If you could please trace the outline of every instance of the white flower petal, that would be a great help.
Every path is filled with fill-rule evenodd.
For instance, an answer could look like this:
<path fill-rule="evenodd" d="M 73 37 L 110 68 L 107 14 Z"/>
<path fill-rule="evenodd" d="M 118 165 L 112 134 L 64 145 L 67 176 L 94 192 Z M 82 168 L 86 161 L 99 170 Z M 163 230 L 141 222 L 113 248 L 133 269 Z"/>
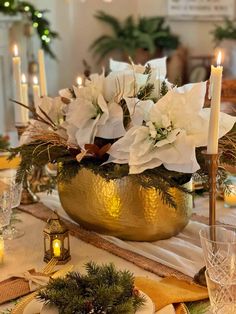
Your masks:
<path fill-rule="evenodd" d="M 101 125 L 99 121 L 99 123 L 98 130 L 96 136 L 101 137 L 108 139 L 115 139 L 120 138 L 120 137 L 125 135 L 126 131 L 124 128 L 123 121 L 123 111 L 121 107 L 116 103 L 113 103 L 109 104 L 109 115 L 107 119 L 105 124 Z"/>

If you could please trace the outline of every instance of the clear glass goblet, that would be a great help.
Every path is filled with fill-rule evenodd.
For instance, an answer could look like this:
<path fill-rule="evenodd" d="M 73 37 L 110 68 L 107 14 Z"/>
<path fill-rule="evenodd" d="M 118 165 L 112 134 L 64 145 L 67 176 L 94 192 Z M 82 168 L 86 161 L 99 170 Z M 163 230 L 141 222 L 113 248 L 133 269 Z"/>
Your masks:
<path fill-rule="evenodd" d="M 207 226 L 203 229 L 200 230 L 201 245 L 203 249 L 204 257 L 207 268 L 220 266 L 223 269 L 228 272 L 230 270 L 231 272 L 236 270 L 236 227 L 228 225 L 217 225 L 213 226 Z"/>
<path fill-rule="evenodd" d="M 11 186 L 2 182 L 0 182 L 0 231 L 3 232 L 4 227 L 8 226 L 9 225 L 12 211 L 12 197 Z"/>
<path fill-rule="evenodd" d="M 215 266 L 210 268 L 207 268 L 205 273 L 210 302 L 211 308 L 213 314 L 236 314 L 236 273 L 231 271 L 232 270 L 228 264 L 228 268 L 223 268 L 219 266 Z"/>
<path fill-rule="evenodd" d="M 6 170 L 0 171 L 0 182 L 4 183 L 9 185 L 11 190 L 11 199 L 12 197 L 11 208 L 13 209 L 18 207 L 20 203 L 21 197 L 22 188 L 22 184 L 16 183 L 16 170 L 12 169 L 8 169 Z M 3 231 L 3 236 L 5 240 L 12 240 L 20 237 L 24 235 L 24 231 L 17 228 L 12 224 L 7 224 L 9 225 L 5 227 Z"/>

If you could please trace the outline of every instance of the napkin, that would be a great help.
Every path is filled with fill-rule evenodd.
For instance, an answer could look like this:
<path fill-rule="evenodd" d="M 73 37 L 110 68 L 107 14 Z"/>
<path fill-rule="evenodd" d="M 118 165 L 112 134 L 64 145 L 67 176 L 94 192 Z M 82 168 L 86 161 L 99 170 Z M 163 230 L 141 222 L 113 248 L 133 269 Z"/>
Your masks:
<path fill-rule="evenodd" d="M 174 277 L 167 277 L 159 281 L 155 281 L 147 278 L 141 277 L 135 277 L 135 286 L 149 296 L 155 304 L 157 311 L 169 304 L 193 301 L 203 300 L 208 298 L 207 288 L 182 280 L 180 280 Z"/>
<path fill-rule="evenodd" d="M 20 162 L 20 158 L 18 157 L 16 157 L 12 160 L 11 161 L 7 160 L 8 158 L 8 156 L 0 156 L 0 170 L 4 169 L 17 168 L 19 166 Z"/>

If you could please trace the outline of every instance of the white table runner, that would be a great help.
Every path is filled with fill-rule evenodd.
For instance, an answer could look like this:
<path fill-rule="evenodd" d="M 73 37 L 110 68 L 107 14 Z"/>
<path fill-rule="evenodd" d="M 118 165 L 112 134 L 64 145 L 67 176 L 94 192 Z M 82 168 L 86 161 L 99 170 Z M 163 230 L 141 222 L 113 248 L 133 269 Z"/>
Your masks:
<path fill-rule="evenodd" d="M 114 237 L 103 235 L 104 238 L 122 248 L 132 251 L 177 270 L 189 276 L 193 277 L 204 264 L 202 251 L 199 236 L 199 230 L 205 227 L 205 225 L 198 222 L 190 221 L 184 230 L 176 236 L 166 240 L 151 242 L 144 242 L 124 241 Z M 50 196 L 44 193 L 40 194 L 41 201 L 48 207 L 54 210 L 57 210 L 60 215 L 65 218 L 70 219 L 62 208 L 56 190 Z M 236 223 L 236 209 L 228 209 L 224 208 L 223 201 L 219 201 L 217 204 L 217 219 L 223 223 L 232 224 Z M 205 217 L 208 217 L 208 197 L 202 198 L 198 197 L 195 201 L 195 207 L 193 212 Z"/>

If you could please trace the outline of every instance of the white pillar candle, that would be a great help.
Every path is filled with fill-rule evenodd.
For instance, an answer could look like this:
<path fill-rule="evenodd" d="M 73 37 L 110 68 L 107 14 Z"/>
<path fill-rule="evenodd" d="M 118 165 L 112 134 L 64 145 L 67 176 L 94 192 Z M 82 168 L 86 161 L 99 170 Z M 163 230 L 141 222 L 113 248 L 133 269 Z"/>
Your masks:
<path fill-rule="evenodd" d="M 220 111 L 221 93 L 222 77 L 223 67 L 219 64 L 221 64 L 221 52 L 219 52 L 217 60 L 217 67 L 216 67 L 212 65 L 211 68 L 210 84 L 209 88 L 210 90 L 211 104 L 211 108 L 209 125 L 208 136 L 207 153 L 210 154 L 216 154 L 218 153 L 218 149 L 219 127 L 219 115 Z"/>
<path fill-rule="evenodd" d="M 22 103 L 27 106 L 29 106 L 28 93 L 28 85 L 27 83 L 25 74 L 22 74 L 22 81 L 21 85 L 22 95 Z M 22 120 L 23 124 L 27 125 L 29 121 L 29 110 L 26 108 L 22 107 Z"/>
<path fill-rule="evenodd" d="M 40 96 L 40 88 L 38 82 L 38 78 L 39 77 L 35 76 L 33 78 L 33 95 L 34 105 L 36 106 L 38 99 Z M 36 107 L 35 108 L 36 110 Z"/>
<path fill-rule="evenodd" d="M 22 98 L 21 81 L 21 58 L 19 57 L 18 50 L 18 46 L 16 45 L 15 44 L 13 49 L 14 55 L 12 60 L 13 64 L 14 86 L 14 97 L 16 101 L 22 102 Z M 16 125 L 21 125 L 24 123 L 22 113 L 22 109 L 23 109 L 19 104 L 15 104 L 14 106 L 15 122 Z"/>
<path fill-rule="evenodd" d="M 45 65 L 44 56 L 44 52 L 41 48 L 38 52 L 38 56 L 39 70 L 39 76 L 40 86 L 41 96 L 47 96 L 47 83 L 46 78 Z"/>

